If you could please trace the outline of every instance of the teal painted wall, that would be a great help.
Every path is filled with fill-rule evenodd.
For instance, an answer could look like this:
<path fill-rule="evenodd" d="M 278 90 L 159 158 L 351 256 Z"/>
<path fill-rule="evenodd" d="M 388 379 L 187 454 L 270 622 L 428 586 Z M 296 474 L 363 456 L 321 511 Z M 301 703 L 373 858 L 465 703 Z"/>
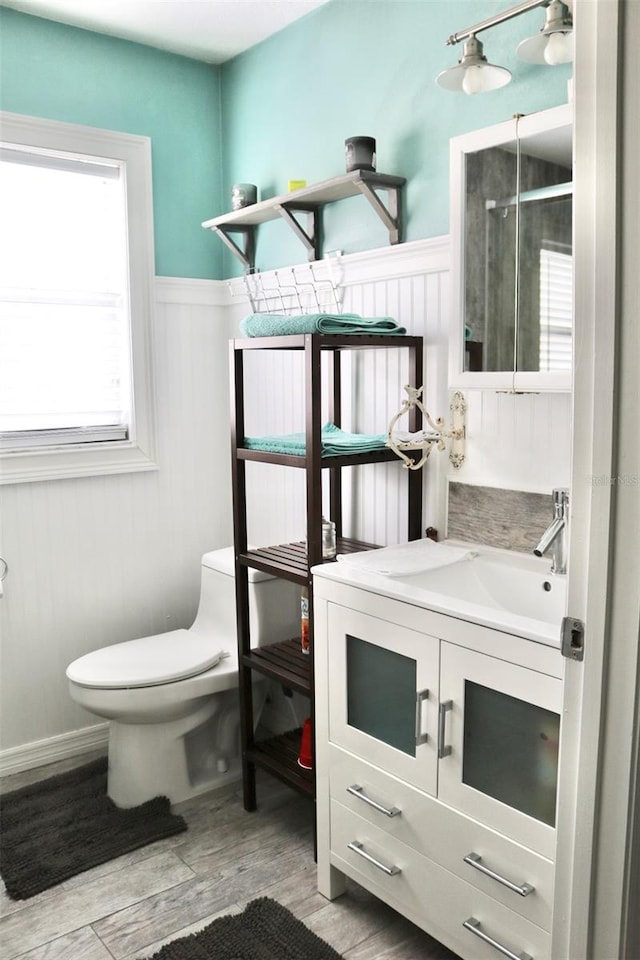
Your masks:
<path fill-rule="evenodd" d="M 512 70 L 513 81 L 501 90 L 473 97 L 445 92 L 435 84 L 435 76 L 462 57 L 462 45 L 445 47 L 447 37 L 509 7 L 501 0 L 335 0 L 222 66 L 224 196 L 228 199 L 233 182 L 246 181 L 258 184 L 261 199 L 286 192 L 288 179 L 306 179 L 309 184 L 344 173 L 344 139 L 349 136 L 366 135 L 376 137 L 378 171 L 406 176 L 406 240 L 436 236 L 448 233 L 448 141 L 451 136 L 510 118 L 515 112 L 528 113 L 566 102 L 571 66 L 547 67 L 527 65 L 514 54 L 519 41 L 541 29 L 544 13 L 537 9 L 480 34 L 489 60 Z M 338 249 L 349 252 L 381 246 L 387 242 L 387 232 L 364 199 L 358 198 L 325 208 L 325 250 Z M 257 266 L 265 269 L 305 260 L 305 250 L 285 225 L 275 221 L 259 228 Z M 230 274 L 241 272 L 240 264 L 225 250 L 225 268 Z"/>
<path fill-rule="evenodd" d="M 201 278 L 221 277 L 222 250 L 219 240 L 201 228 L 201 221 L 221 210 L 220 81 L 219 68 L 142 45 L 59 24 L 0 7 L 0 108 L 12 112 L 148 136 L 152 142 L 156 271 L 158 275 Z"/>
<path fill-rule="evenodd" d="M 537 9 L 480 35 L 490 60 L 512 69 L 513 82 L 502 90 L 475 97 L 447 93 L 435 85 L 434 77 L 461 56 L 461 46 L 446 48 L 447 36 L 505 8 L 503 0 L 334 0 L 219 68 L 143 46 L 0 8 L 0 108 L 14 112 L 145 135 L 152 138 L 156 263 L 157 275 L 216 279 L 241 273 L 241 265 L 200 222 L 230 209 L 231 185 L 239 180 L 257 183 L 262 198 L 286 192 L 288 179 L 303 178 L 310 184 L 344 172 L 344 139 L 354 135 L 371 135 L 378 141 L 378 171 L 405 175 L 406 240 L 448 233 L 448 140 L 453 135 L 564 102 L 571 66 L 548 68 L 526 65 L 514 55 L 518 41 L 540 29 L 542 13 Z M 383 246 L 388 233 L 363 198 L 358 198 L 325 208 L 325 249 L 349 252 Z M 262 225 L 258 235 L 258 268 L 267 269 L 305 260 L 305 250 L 284 223 Z"/>

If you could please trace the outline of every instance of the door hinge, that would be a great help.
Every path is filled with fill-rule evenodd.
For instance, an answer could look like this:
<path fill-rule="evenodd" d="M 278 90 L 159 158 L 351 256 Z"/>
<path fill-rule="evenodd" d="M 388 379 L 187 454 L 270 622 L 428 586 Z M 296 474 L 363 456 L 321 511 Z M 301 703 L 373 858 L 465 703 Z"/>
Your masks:
<path fill-rule="evenodd" d="M 561 636 L 561 652 L 563 656 L 573 660 L 582 661 L 584 657 L 585 625 L 581 620 L 567 616 L 562 619 Z"/>

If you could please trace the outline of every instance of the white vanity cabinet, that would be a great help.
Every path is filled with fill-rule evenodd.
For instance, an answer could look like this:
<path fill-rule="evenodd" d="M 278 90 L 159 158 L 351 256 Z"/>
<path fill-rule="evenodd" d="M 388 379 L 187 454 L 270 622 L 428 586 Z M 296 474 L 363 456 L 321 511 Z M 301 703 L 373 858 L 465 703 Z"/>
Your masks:
<path fill-rule="evenodd" d="M 562 694 L 562 680 L 449 643 L 441 642 L 441 671 L 439 797 L 442 801 L 550 858 L 554 856 L 559 734 Z"/>
<path fill-rule="evenodd" d="M 326 636 L 329 660 L 333 675 L 329 690 L 329 734 L 332 742 L 434 796 L 437 790 L 437 756 L 436 752 L 438 688 L 439 680 L 438 661 L 439 641 L 435 638 L 336 604 L 329 604 Z"/>
<path fill-rule="evenodd" d="M 554 870 L 555 814 L 562 687 L 562 660 L 558 650 L 439 614 L 340 581 L 336 573 L 316 577 L 316 738 L 319 890 L 330 899 L 341 894 L 348 875 L 468 960 L 503 957 L 551 958 L 550 936 Z"/>

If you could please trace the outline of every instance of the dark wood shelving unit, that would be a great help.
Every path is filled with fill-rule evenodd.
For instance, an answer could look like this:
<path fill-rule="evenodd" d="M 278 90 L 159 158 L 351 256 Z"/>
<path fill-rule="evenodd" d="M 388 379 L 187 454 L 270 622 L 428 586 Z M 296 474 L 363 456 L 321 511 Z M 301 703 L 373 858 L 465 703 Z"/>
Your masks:
<path fill-rule="evenodd" d="M 298 763 L 298 755 L 300 739 L 302 730 L 299 728 L 265 740 L 255 742 L 247 751 L 247 755 L 251 763 L 269 772 L 302 793 L 315 798 L 315 780 L 313 771 L 301 767 Z"/>
<path fill-rule="evenodd" d="M 352 336 L 309 334 L 298 336 L 240 339 L 230 343 L 232 399 L 231 439 L 237 619 L 244 804 L 247 811 L 256 809 L 256 767 L 263 768 L 306 795 L 315 796 L 314 772 L 301 768 L 297 762 L 301 733 L 299 729 L 265 740 L 256 740 L 253 724 L 252 674 L 253 670 L 310 699 L 309 714 L 314 717 L 313 616 L 313 582 L 311 567 L 331 561 L 322 559 L 323 474 L 328 471 L 329 516 L 336 524 L 338 554 L 373 549 L 376 545 L 342 535 L 342 469 L 394 460 L 402 470 L 401 461 L 388 449 L 347 456 L 322 456 L 321 437 L 321 364 L 323 352 L 329 355 L 327 408 L 330 422 L 341 426 L 341 360 L 349 351 L 366 349 L 409 350 L 409 382 L 422 387 L 423 338 L 406 336 Z M 257 350 L 297 350 L 303 353 L 305 392 L 305 455 L 293 456 L 247 449 L 244 444 L 244 353 Z M 247 532 L 246 463 L 252 461 L 289 466 L 306 470 L 306 514 L 307 540 L 248 549 Z M 248 573 L 250 567 L 297 584 L 308 589 L 311 656 L 301 653 L 300 636 L 255 648 L 250 645 Z M 408 540 L 420 538 L 422 530 L 422 473 L 407 470 Z M 409 430 L 419 430 L 417 410 L 410 415 Z"/>
<path fill-rule="evenodd" d="M 304 586 L 308 581 L 310 564 L 307 555 L 307 547 L 305 542 L 295 542 L 285 544 L 275 545 L 248 551 L 240 555 L 240 563 L 245 566 L 254 568 L 299 583 Z M 340 536 L 337 539 L 337 552 L 343 554 L 375 549 L 378 545 Z M 318 563 L 335 561 L 324 561 L 320 559 Z M 368 463 L 377 461 L 367 460 Z"/>
<path fill-rule="evenodd" d="M 483 368 L 483 343 L 479 341 L 466 340 L 464 345 L 466 361 L 465 369 L 471 372 L 482 372 Z"/>
<path fill-rule="evenodd" d="M 323 457 L 322 468 L 331 468 L 383 462 L 392 462 L 397 458 L 392 450 L 386 449 L 360 454 L 352 454 L 345 456 L 339 456 Z M 238 449 L 238 457 L 243 460 L 278 464 L 295 468 L 306 469 L 306 462 L 304 457 L 294 455 L 274 453 L 246 448 Z"/>
<path fill-rule="evenodd" d="M 287 688 L 308 696 L 311 688 L 309 656 L 302 654 L 300 636 L 289 640 L 279 642 L 262 647 L 254 648 L 242 657 L 243 665 L 281 682 Z"/>

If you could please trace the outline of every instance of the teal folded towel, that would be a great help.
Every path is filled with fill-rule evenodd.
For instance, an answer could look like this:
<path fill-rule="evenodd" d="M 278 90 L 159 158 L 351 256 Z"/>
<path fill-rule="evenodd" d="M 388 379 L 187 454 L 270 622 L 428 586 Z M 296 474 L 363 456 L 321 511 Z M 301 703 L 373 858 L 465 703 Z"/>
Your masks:
<path fill-rule="evenodd" d="M 327 423 L 321 429 L 321 453 L 322 457 L 366 453 L 386 448 L 387 434 L 376 435 L 347 433 L 332 423 Z M 246 437 L 243 444 L 245 448 L 273 453 L 279 453 L 291 455 L 304 456 L 306 451 L 306 438 L 304 432 L 278 436 Z"/>
<path fill-rule="evenodd" d="M 403 335 L 407 330 L 390 317 L 362 317 L 356 314 L 334 314 L 320 313 L 289 316 L 261 313 L 247 315 L 241 322 L 240 328 L 243 335 L 249 337 L 279 336 L 311 333 L 359 335 Z"/>

